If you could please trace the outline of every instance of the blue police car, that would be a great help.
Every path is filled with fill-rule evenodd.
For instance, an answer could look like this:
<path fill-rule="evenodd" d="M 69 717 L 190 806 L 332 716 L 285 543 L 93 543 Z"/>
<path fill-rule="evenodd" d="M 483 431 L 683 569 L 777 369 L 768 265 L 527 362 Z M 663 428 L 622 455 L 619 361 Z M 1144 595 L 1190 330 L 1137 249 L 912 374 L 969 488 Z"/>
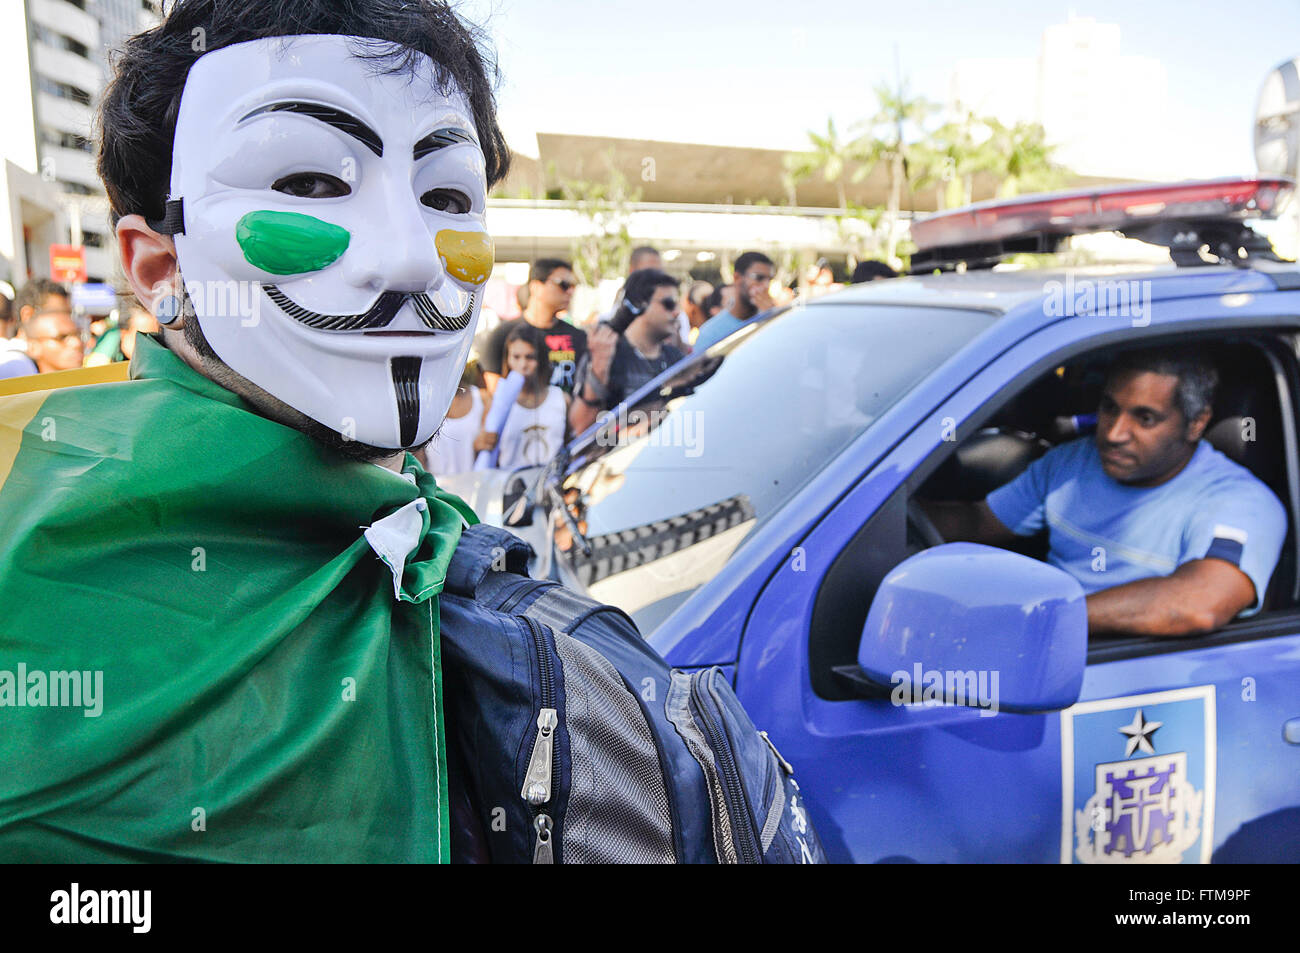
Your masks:
<path fill-rule="evenodd" d="M 533 540 L 543 573 L 625 609 L 669 662 L 680 667 L 722 666 L 754 720 L 793 764 L 829 855 L 839 861 L 1138 863 L 1300 859 L 1300 592 L 1296 528 L 1300 523 L 1300 270 L 1276 259 L 1245 221 L 1273 214 L 1291 183 L 1260 178 L 1031 197 L 943 214 L 916 224 L 914 269 L 936 273 L 854 287 L 759 321 L 671 370 L 579 439 L 543 473 L 520 474 L 470 501 Z M 1026 537 L 1019 552 L 943 540 L 918 499 L 980 499 L 1080 430 L 1098 405 L 1105 365 L 1124 348 L 1174 342 L 1204 344 L 1221 379 L 1206 440 L 1269 487 L 1286 509 L 1285 542 L 1258 612 L 1203 636 L 1089 639 L 1082 593 L 1073 578 L 1044 562 L 1044 541 Z M 1014 251 L 1052 251 L 1067 234 L 1110 229 L 1170 249 L 1169 265 L 1004 271 L 988 267 Z"/>

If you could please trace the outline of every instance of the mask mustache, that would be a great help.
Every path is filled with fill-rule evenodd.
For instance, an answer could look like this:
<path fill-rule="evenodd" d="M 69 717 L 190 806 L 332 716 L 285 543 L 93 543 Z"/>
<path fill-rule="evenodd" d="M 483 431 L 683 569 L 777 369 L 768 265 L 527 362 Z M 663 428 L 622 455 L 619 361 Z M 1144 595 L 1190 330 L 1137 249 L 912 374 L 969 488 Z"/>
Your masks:
<path fill-rule="evenodd" d="M 371 306 L 361 313 L 334 315 L 315 312 L 298 305 L 273 284 L 263 284 L 263 289 L 271 301 L 286 314 L 305 325 L 319 330 L 332 331 L 375 330 L 386 327 L 409 299 L 415 312 L 425 326 L 434 331 L 456 332 L 465 329 L 469 325 L 475 302 L 475 293 L 471 291 L 466 309 L 460 315 L 446 315 L 438 309 L 429 295 L 421 292 L 383 292 Z"/>

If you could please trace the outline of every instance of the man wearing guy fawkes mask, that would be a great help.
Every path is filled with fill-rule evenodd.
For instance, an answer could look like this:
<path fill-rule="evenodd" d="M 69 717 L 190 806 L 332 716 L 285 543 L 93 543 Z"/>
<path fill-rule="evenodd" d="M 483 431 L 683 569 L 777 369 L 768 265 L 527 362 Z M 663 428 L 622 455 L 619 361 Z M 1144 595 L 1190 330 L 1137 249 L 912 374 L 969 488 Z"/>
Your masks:
<path fill-rule="evenodd" d="M 169 198 L 161 221 L 128 214 L 119 224 L 124 259 L 134 285 L 173 255 L 164 238 L 172 234 L 179 272 L 138 289 L 168 329 L 163 338 L 191 366 L 237 393 L 265 415 L 295 427 L 358 459 L 381 460 L 428 441 L 441 422 L 465 362 L 494 255 L 484 224 L 486 184 L 484 157 L 468 102 L 459 90 L 439 91 L 434 62 L 417 53 L 408 75 L 378 72 L 363 56 L 382 52 L 382 44 L 332 35 L 251 40 L 207 53 L 190 69 L 176 122 Z"/>
<path fill-rule="evenodd" d="M 574 636 L 568 662 L 540 624 L 494 608 L 493 583 L 518 585 L 529 547 L 500 529 L 464 530 L 478 518 L 406 453 L 436 434 L 461 374 L 493 256 L 483 220 L 487 189 L 504 176 L 508 162 L 485 62 L 472 31 L 438 0 L 177 0 L 160 26 L 127 40 L 101 104 L 99 168 L 112 204 L 125 275 L 164 330 L 136 338 L 128 381 L 0 396 L 0 862 L 599 860 L 813 858 L 821 855 L 789 778 L 743 852 L 720 825 L 731 812 L 694 773 L 692 828 L 668 810 L 668 778 L 640 706 L 601 702 L 601 691 L 624 692 L 624 671 Z M 628 658 L 683 690 L 630 625 L 611 623 L 596 633 Z M 757 791 L 778 761 L 754 732 L 748 758 Z M 561 753 L 577 744 L 600 770 L 571 785 Z M 677 730 L 683 759 L 695 717 L 681 707 Z M 582 600 L 553 588 L 562 606 Z"/>
<path fill-rule="evenodd" d="M 102 103 L 100 170 L 113 206 L 124 270 L 135 293 L 161 320 L 161 337 L 139 336 L 128 382 L 0 398 L 0 702 L 6 727 L 0 734 L 0 861 L 208 860 L 221 861 L 447 861 L 451 854 L 448 772 L 440 632 L 491 623 L 438 597 L 463 528 L 477 519 L 463 502 L 439 489 L 407 450 L 435 435 L 462 372 L 493 256 L 483 219 L 487 190 L 505 175 L 509 156 L 495 117 L 490 72 L 474 33 L 445 5 L 427 0 L 179 0 L 160 26 L 127 40 Z M 52 699 L 55 686 L 36 665 L 79 676 L 78 711 Z"/>

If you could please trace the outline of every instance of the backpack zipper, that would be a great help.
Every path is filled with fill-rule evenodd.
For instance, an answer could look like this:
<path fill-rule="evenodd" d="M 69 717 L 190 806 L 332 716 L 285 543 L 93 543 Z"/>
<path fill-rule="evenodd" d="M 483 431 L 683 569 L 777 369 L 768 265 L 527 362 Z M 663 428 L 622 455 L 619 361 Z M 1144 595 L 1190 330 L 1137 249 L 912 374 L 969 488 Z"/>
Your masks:
<path fill-rule="evenodd" d="M 554 708 L 545 707 L 540 710 L 537 720 L 538 731 L 533 747 L 521 795 L 530 806 L 539 807 L 551 800 L 553 776 L 552 772 L 554 737 L 554 731 L 558 724 L 557 712 Z"/>
<path fill-rule="evenodd" d="M 525 624 L 533 638 L 539 665 L 541 707 L 536 721 L 537 731 L 521 793 L 521 797 L 533 812 L 533 825 L 536 835 L 533 863 L 538 864 L 554 863 L 554 821 L 544 808 L 553 798 L 556 775 L 555 733 L 558 726 L 558 718 L 553 666 L 542 626 L 530 617 L 520 616 L 521 621 Z"/>
<path fill-rule="evenodd" d="M 714 753 L 723 782 L 724 794 L 732 820 L 733 839 L 741 855 L 741 863 L 761 863 L 751 837 L 742 835 L 741 830 L 749 830 L 751 822 L 748 809 L 745 803 L 741 779 L 729 743 L 706 706 L 697 703 L 696 707 L 701 716 L 700 720 L 709 745 Z M 713 670 L 707 670 L 696 675 L 702 688 L 712 694 L 704 679 Z"/>
<path fill-rule="evenodd" d="M 551 834 L 552 822 L 550 816 L 544 813 L 540 813 L 535 817 L 534 828 L 537 832 L 537 840 L 535 846 L 533 864 L 553 864 L 554 862 Z"/>
<path fill-rule="evenodd" d="M 522 585 L 502 603 L 497 607 L 498 611 L 509 614 L 523 598 L 540 589 L 548 587 L 552 584 L 545 580 L 535 580 L 533 585 Z"/>

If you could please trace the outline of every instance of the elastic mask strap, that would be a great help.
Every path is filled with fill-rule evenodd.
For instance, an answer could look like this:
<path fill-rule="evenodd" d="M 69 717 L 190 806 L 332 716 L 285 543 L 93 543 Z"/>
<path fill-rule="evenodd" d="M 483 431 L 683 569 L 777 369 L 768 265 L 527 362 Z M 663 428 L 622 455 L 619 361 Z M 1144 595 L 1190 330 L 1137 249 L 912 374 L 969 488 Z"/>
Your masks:
<path fill-rule="evenodd" d="M 146 219 L 147 225 L 154 231 L 160 234 L 169 235 L 184 234 L 185 230 L 184 224 L 183 199 L 174 199 L 166 202 L 164 218 L 157 220 Z"/>

